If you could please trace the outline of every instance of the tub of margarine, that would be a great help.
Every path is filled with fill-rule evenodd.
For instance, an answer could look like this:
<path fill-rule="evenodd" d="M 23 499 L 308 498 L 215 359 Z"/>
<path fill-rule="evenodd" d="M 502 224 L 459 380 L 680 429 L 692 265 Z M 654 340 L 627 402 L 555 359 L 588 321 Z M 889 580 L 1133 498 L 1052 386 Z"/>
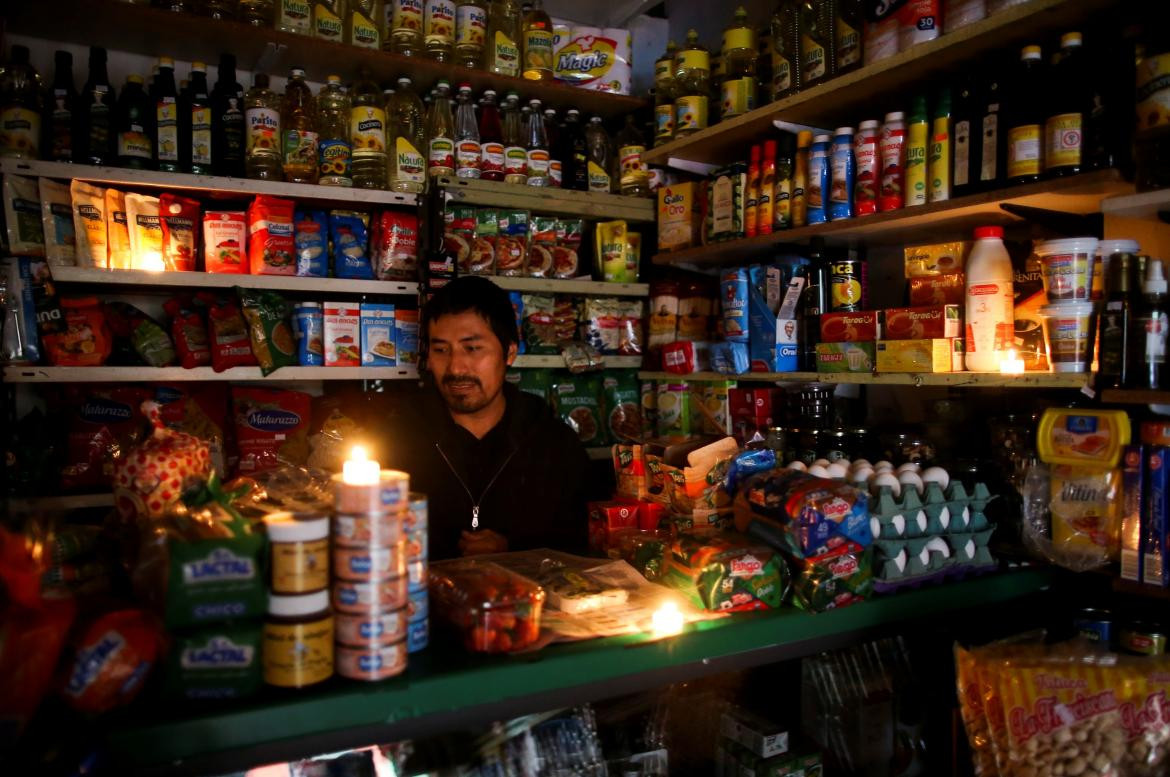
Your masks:
<path fill-rule="evenodd" d="M 1131 428 L 1128 415 L 1122 410 L 1099 410 L 1064 408 L 1050 408 L 1044 412 L 1039 425 L 1037 435 L 1037 449 L 1041 459 L 1044 463 L 1078 466 L 1095 466 L 1103 468 L 1112 468 L 1117 466 L 1123 446 L 1129 444 L 1131 437 Z"/>
<path fill-rule="evenodd" d="M 322 590 L 317 592 L 298 596 L 271 595 L 263 630 L 262 658 L 263 678 L 267 684 L 285 688 L 300 688 L 318 683 L 331 677 L 334 671 L 334 621 L 329 605 L 329 593 Z"/>

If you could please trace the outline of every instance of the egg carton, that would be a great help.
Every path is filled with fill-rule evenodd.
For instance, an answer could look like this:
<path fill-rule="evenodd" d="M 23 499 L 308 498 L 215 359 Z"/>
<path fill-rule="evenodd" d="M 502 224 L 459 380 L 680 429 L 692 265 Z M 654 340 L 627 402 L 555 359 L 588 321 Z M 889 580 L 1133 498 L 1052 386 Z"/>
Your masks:
<path fill-rule="evenodd" d="M 990 527 L 979 531 L 960 532 L 906 539 L 875 539 L 875 591 L 890 592 L 901 588 L 914 587 L 927 583 L 960 578 L 994 569 L 997 565 L 987 546 L 994 529 Z"/>
<path fill-rule="evenodd" d="M 982 531 L 990 527 L 984 512 L 988 503 L 994 498 L 984 484 L 978 483 L 970 495 L 961 482 L 954 482 L 944 491 L 939 483 L 930 482 L 921 495 L 913 488 L 904 488 L 900 498 L 895 498 L 890 487 L 882 485 L 877 495 L 870 499 L 871 528 L 875 539 L 890 540 L 938 536 L 946 534 Z"/>

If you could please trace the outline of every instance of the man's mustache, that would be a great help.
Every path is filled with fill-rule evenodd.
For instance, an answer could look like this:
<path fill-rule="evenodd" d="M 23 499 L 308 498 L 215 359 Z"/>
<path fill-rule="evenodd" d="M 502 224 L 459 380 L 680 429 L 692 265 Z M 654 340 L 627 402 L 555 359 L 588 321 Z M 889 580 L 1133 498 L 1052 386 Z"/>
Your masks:
<path fill-rule="evenodd" d="M 461 384 L 473 384 L 482 387 L 478 378 L 471 375 L 449 375 L 444 377 L 442 381 L 444 385 Z"/>

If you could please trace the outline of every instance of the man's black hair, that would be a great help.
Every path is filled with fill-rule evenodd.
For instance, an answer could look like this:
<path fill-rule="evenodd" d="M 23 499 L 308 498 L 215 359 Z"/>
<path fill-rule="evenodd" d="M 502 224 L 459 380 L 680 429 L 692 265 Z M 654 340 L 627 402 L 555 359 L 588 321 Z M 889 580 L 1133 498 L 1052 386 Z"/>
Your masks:
<path fill-rule="evenodd" d="M 429 345 L 429 325 L 442 316 L 460 314 L 470 311 L 476 313 L 485 320 L 499 341 L 506 356 L 509 345 L 519 343 L 515 312 L 507 292 L 488 279 L 478 276 L 462 276 L 440 288 L 423 308 L 420 329 L 420 347 L 425 351 Z"/>

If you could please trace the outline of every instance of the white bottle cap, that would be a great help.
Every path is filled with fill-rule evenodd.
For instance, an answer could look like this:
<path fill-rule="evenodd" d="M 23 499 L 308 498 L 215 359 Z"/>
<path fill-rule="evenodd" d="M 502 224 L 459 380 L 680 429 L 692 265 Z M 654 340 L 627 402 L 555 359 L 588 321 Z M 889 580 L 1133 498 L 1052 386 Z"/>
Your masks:
<path fill-rule="evenodd" d="M 899 111 L 887 113 L 885 117 L 885 123 L 904 122 L 904 113 Z"/>
<path fill-rule="evenodd" d="M 1167 282 L 1163 272 L 1163 265 L 1161 259 L 1150 259 L 1147 265 L 1146 279 L 1143 285 L 1143 294 L 1167 293 Z"/>

